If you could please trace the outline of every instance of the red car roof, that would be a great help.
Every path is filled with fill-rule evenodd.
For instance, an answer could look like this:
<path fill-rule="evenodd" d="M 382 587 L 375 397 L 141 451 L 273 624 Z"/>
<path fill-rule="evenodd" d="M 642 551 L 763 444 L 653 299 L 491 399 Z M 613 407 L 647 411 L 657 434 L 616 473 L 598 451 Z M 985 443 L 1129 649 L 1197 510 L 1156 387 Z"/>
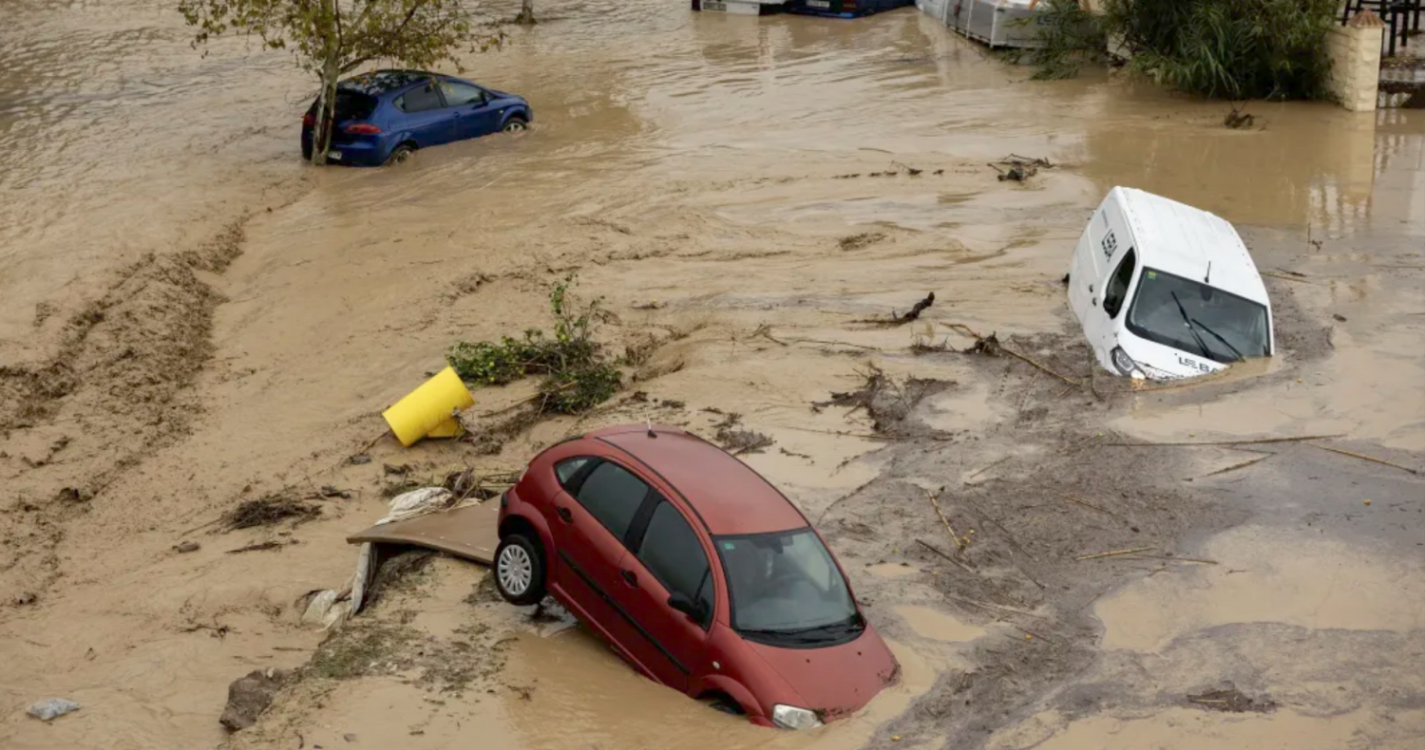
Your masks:
<path fill-rule="evenodd" d="M 607 442 L 632 455 L 678 490 L 701 518 L 712 535 L 764 533 L 804 528 L 810 525 L 799 511 L 775 488 L 747 465 L 716 446 L 676 428 L 654 425 L 657 438 L 649 437 L 647 425 L 607 428 L 585 436 Z"/>

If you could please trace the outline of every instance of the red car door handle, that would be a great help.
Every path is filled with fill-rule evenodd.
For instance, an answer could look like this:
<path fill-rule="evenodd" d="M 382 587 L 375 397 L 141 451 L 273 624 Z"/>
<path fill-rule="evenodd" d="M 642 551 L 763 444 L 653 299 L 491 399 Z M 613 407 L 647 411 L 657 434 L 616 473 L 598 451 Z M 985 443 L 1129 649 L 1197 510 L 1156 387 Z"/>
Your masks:
<path fill-rule="evenodd" d="M 556 506 L 556 511 L 559 516 L 565 523 L 572 523 L 572 512 L 566 507 L 560 506 Z"/>
<path fill-rule="evenodd" d="M 626 569 L 621 571 L 622 576 L 627 584 L 632 587 L 637 588 L 638 586 L 637 575 L 632 571 Z"/>

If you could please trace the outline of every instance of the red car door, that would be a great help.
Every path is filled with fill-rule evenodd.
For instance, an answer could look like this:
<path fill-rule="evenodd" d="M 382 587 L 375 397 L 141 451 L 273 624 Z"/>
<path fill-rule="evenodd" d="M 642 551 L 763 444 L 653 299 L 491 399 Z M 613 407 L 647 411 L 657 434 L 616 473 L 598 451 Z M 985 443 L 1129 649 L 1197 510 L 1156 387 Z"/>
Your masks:
<path fill-rule="evenodd" d="M 639 631 L 615 596 L 623 582 L 619 565 L 625 554 L 624 538 L 649 492 L 649 486 L 618 463 L 605 460 L 593 460 L 567 486 L 571 489 L 558 492 L 550 505 L 554 515 L 549 522 L 555 550 L 551 558 L 556 582 L 578 610 L 576 614 L 638 665 L 643 663 L 629 646 L 642 638 Z M 652 672 L 645 663 L 644 670 Z"/>
<path fill-rule="evenodd" d="M 688 519 L 674 504 L 655 493 L 650 498 L 651 510 L 642 513 L 631 538 L 633 550 L 626 553 L 620 562 L 621 585 L 618 598 L 635 620 L 644 638 L 635 645 L 635 657 L 651 667 L 659 682 L 686 692 L 691 677 L 706 673 L 706 644 L 716 601 L 716 574 L 709 564 L 709 552 Z"/>

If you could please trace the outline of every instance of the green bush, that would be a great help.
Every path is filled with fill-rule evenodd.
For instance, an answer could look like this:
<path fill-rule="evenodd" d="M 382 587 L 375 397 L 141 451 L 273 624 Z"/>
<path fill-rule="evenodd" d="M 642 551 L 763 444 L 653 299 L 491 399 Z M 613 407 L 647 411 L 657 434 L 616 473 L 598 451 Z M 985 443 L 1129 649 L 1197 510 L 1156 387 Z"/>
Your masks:
<path fill-rule="evenodd" d="M 578 313 L 570 305 L 568 295 L 575 278 L 570 276 L 550 289 L 550 305 L 555 321 L 553 338 L 537 328 L 525 329 L 522 338 L 503 337 L 499 342 L 457 342 L 447 354 L 447 360 L 464 381 L 477 385 L 503 385 L 528 376 L 544 376 L 540 411 L 571 414 L 583 412 L 613 396 L 621 384 L 621 374 L 614 365 L 606 361 L 599 346 L 592 338 L 592 325 L 598 310 L 598 299 Z"/>
<path fill-rule="evenodd" d="M 1020 58 L 1037 67 L 1035 78 L 1073 77 L 1083 59 L 1097 59 L 1106 54 L 1106 39 L 1118 36 L 1132 55 L 1130 66 L 1134 71 L 1188 93 L 1227 99 L 1325 98 L 1330 65 L 1325 43 L 1339 11 L 1338 0 L 1106 0 L 1103 15 L 1092 15 L 1080 9 L 1074 0 L 1051 0 L 1036 20 L 1043 48 L 1022 53 Z"/>
<path fill-rule="evenodd" d="M 1104 26 L 1098 18 L 1082 10 L 1076 0 L 1048 0 L 1041 12 L 1033 17 L 1041 47 L 1015 51 L 1011 53 L 1017 62 L 1023 62 L 1036 67 L 1033 78 L 1043 80 L 1074 78 L 1083 63 L 1106 60 L 1107 41 Z"/>
<path fill-rule="evenodd" d="M 1339 0 L 1107 0 L 1105 18 L 1108 31 L 1120 33 L 1133 54 L 1132 68 L 1181 90 L 1211 97 L 1234 99 L 1265 98 L 1325 98 L 1330 65 L 1325 43 L 1339 11 Z"/>

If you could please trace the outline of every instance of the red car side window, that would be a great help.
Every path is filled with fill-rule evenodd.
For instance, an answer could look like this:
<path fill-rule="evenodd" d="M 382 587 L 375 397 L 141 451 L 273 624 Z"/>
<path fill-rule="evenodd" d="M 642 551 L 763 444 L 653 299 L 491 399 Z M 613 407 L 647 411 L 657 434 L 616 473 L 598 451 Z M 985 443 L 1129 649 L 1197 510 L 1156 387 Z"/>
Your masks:
<path fill-rule="evenodd" d="M 582 479 L 579 473 L 595 459 L 587 456 L 578 456 L 558 462 L 553 469 L 561 486 L 572 494 L 577 493 L 579 483 Z"/>
<path fill-rule="evenodd" d="M 649 493 L 649 486 L 632 473 L 615 463 L 601 460 L 583 479 L 575 496 L 577 501 L 614 536 L 621 540 L 625 538 L 635 515 Z"/>
<path fill-rule="evenodd" d="M 713 611 L 714 594 L 709 562 L 697 535 L 678 509 L 667 500 L 659 502 L 650 517 L 636 556 L 671 594 L 680 594 L 699 606 L 698 622 L 705 630 L 710 624 Z"/>

